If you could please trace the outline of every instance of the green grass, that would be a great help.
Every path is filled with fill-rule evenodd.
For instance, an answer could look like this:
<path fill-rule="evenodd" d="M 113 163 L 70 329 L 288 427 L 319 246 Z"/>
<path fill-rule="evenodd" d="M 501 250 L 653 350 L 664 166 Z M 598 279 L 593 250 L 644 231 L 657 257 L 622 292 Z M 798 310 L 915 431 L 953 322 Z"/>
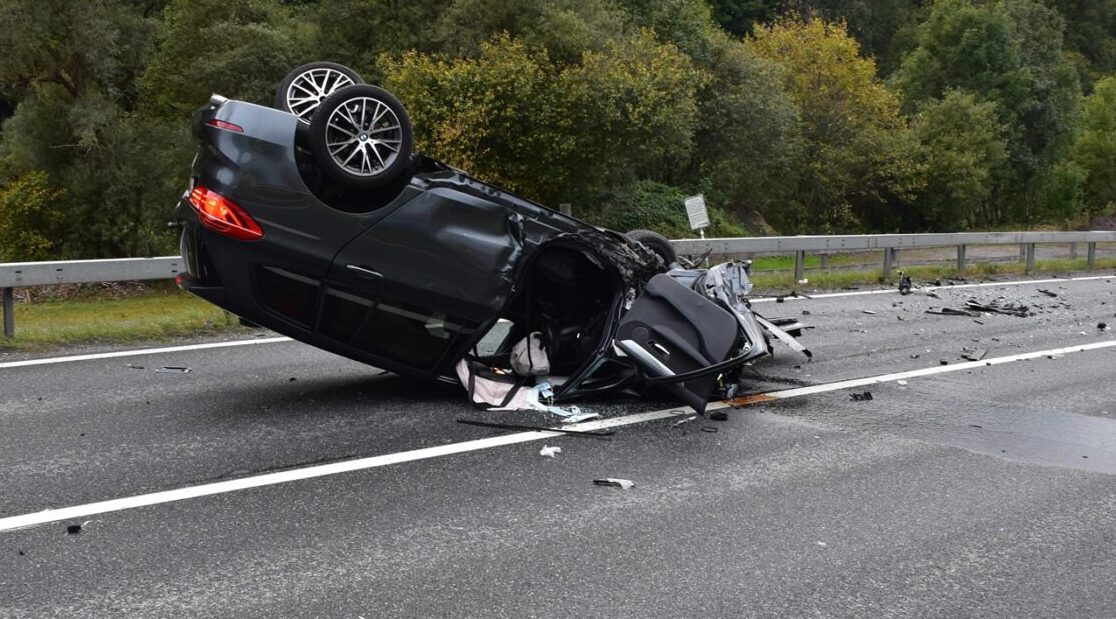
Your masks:
<path fill-rule="evenodd" d="M 216 306 L 178 290 L 157 290 L 119 298 L 105 298 L 90 294 L 78 299 L 55 299 L 31 303 L 17 303 L 15 307 L 16 338 L 0 338 L 0 350 L 47 350 L 64 345 L 119 343 L 243 330 L 236 319 Z"/>
<path fill-rule="evenodd" d="M 878 284 L 882 276 L 882 269 L 861 270 L 807 271 L 808 284 L 797 284 L 792 273 L 767 273 L 753 271 L 752 279 L 757 289 L 765 291 L 815 289 L 838 289 L 850 286 Z M 899 270 L 910 275 L 915 281 L 961 277 L 971 280 L 1000 275 L 1024 276 L 1025 266 L 1022 262 L 1007 262 L 1003 263 L 986 262 L 970 264 L 964 272 L 959 272 L 955 266 L 936 265 L 899 267 L 893 270 L 889 285 L 897 283 Z M 1067 273 L 1087 270 L 1087 259 L 1052 259 L 1036 261 L 1035 273 Z M 1110 270 L 1116 267 L 1116 258 L 1097 258 L 1096 270 Z"/>

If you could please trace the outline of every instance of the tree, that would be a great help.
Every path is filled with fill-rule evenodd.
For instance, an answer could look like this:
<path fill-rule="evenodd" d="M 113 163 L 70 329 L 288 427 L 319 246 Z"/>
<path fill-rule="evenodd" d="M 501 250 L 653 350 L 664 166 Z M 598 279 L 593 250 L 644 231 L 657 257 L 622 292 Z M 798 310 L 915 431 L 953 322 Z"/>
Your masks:
<path fill-rule="evenodd" d="M 291 15 L 285 7 L 261 0 L 174 0 L 168 5 L 159 33 L 159 46 L 139 83 L 146 111 L 163 117 L 185 119 L 215 92 L 230 97 L 267 105 L 271 105 L 277 83 L 306 56 L 307 38 L 291 21 Z"/>
<path fill-rule="evenodd" d="M 918 202 L 918 227 L 934 230 L 963 230 L 995 221 L 998 216 L 992 199 L 998 180 L 1005 172 L 1007 149 L 1001 138 L 1003 130 L 998 121 L 994 104 L 987 102 L 981 103 L 971 94 L 956 90 L 947 92 L 944 98 L 929 101 L 913 119 L 912 128 L 919 144 L 919 161 L 926 179 L 926 186 Z"/>
<path fill-rule="evenodd" d="M 1116 205 L 1116 76 L 1111 76 L 1096 82 L 1094 93 L 1085 99 L 1083 105 L 1080 131 L 1072 151 L 1072 161 L 1081 167 L 1087 174 L 1084 200 L 1090 212 L 1094 214 L 1105 208 Z"/>
<path fill-rule="evenodd" d="M 899 98 L 877 79 L 873 60 L 860 57 L 858 44 L 848 33 L 844 24 L 792 17 L 782 19 L 769 27 L 757 27 L 755 37 L 747 45 L 759 55 L 783 65 L 783 86 L 800 111 L 802 162 L 786 175 L 789 182 L 795 183 L 793 204 L 770 214 L 769 218 L 785 231 L 822 232 L 856 229 L 863 223 L 890 226 L 895 204 L 913 189 L 914 170 L 911 159 L 912 150 L 905 121 L 899 114 Z"/>
<path fill-rule="evenodd" d="M 51 185 L 45 172 L 35 171 L 20 177 L 0 188 L 0 262 L 19 262 L 51 259 L 54 255 L 60 223 L 60 215 L 55 206 L 63 192 Z"/>
<path fill-rule="evenodd" d="M 910 112 L 954 89 L 970 92 L 979 100 L 995 103 L 999 122 L 1007 128 L 1005 136 L 1014 174 L 1013 178 L 1005 178 L 1001 193 L 1005 201 L 1023 207 L 1015 215 L 1017 219 L 1029 220 L 1035 185 L 1041 172 L 1063 156 L 1071 136 L 1079 90 L 1075 71 L 1061 52 L 1063 21 L 1059 15 L 1039 0 L 1002 0 L 981 5 L 970 0 L 936 0 L 919 36 L 919 47 L 905 58 L 895 80 L 904 96 L 904 108 Z"/>
<path fill-rule="evenodd" d="M 396 61 L 384 58 L 387 87 L 397 93 L 410 109 L 420 147 L 435 156 L 524 195 L 553 204 L 559 201 L 587 201 L 608 187 L 639 177 L 667 179 L 690 157 L 697 108 L 693 95 L 698 77 L 689 61 L 672 46 L 657 43 L 648 32 L 628 40 L 610 41 L 601 52 L 586 52 L 578 65 L 558 66 L 545 51 L 503 34 L 482 45 L 479 56 L 447 60 L 413 52 Z"/>

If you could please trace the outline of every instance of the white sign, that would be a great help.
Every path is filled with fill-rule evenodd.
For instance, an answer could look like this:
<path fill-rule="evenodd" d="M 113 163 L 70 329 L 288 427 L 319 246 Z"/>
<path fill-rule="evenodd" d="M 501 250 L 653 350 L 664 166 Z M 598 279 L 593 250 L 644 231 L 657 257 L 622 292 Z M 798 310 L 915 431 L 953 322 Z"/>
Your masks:
<path fill-rule="evenodd" d="M 698 195 L 689 197 L 684 200 L 684 204 L 689 222 L 692 230 L 697 230 L 709 227 L 710 222 L 703 194 Z"/>

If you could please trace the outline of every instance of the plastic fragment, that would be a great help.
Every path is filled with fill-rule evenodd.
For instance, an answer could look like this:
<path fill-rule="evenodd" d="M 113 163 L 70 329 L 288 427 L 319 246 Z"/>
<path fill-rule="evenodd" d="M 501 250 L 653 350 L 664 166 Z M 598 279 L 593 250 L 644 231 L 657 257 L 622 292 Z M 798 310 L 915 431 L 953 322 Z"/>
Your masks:
<path fill-rule="evenodd" d="M 873 400 L 872 392 L 867 391 L 860 393 L 852 393 L 850 398 L 854 401 L 869 401 Z"/>
<path fill-rule="evenodd" d="M 709 426 L 705 426 L 701 428 L 702 432 L 713 433 L 718 433 L 719 429 L 716 427 Z"/>
<path fill-rule="evenodd" d="M 562 451 L 561 447 L 557 446 L 545 446 L 540 450 L 539 455 L 545 457 L 556 458 L 556 454 Z"/>
<path fill-rule="evenodd" d="M 901 380 L 897 381 L 897 384 L 901 386 L 905 386 L 909 384 L 908 381 L 904 380 Z"/>
<path fill-rule="evenodd" d="M 192 371 L 192 368 L 183 366 L 164 366 L 155 369 L 156 373 L 187 373 Z"/>
<path fill-rule="evenodd" d="M 675 428 L 691 421 L 695 420 L 699 416 L 695 415 L 692 415 L 685 418 L 676 421 L 671 424 L 671 428 Z"/>
<path fill-rule="evenodd" d="M 600 486 L 604 486 L 619 487 L 626 490 L 634 487 L 634 482 L 630 480 L 614 478 L 605 478 L 603 479 L 593 479 L 593 484 Z"/>

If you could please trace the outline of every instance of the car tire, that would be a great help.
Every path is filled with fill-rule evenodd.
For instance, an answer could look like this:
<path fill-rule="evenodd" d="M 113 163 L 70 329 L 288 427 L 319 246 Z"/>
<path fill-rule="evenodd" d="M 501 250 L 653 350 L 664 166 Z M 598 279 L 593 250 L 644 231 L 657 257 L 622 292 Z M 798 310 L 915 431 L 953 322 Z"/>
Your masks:
<path fill-rule="evenodd" d="M 404 106 L 395 96 L 382 88 L 365 84 L 358 84 L 339 89 L 323 101 L 312 119 L 309 130 L 310 150 L 316 164 L 329 177 L 347 187 L 368 189 L 382 186 L 396 180 L 411 167 L 414 149 L 413 127 Z"/>
<path fill-rule="evenodd" d="M 625 236 L 630 240 L 641 244 L 660 257 L 663 261 L 665 266 L 669 267 L 673 263 L 677 262 L 677 255 L 672 245 L 668 239 L 662 235 L 648 230 L 639 229 L 627 232 Z"/>
<path fill-rule="evenodd" d="M 309 125 L 314 114 L 323 100 L 337 90 L 346 86 L 363 83 L 363 79 L 358 73 L 343 65 L 330 62 L 314 62 L 299 66 L 289 72 L 277 87 L 273 103 L 273 108 L 294 114 L 303 125 Z"/>

